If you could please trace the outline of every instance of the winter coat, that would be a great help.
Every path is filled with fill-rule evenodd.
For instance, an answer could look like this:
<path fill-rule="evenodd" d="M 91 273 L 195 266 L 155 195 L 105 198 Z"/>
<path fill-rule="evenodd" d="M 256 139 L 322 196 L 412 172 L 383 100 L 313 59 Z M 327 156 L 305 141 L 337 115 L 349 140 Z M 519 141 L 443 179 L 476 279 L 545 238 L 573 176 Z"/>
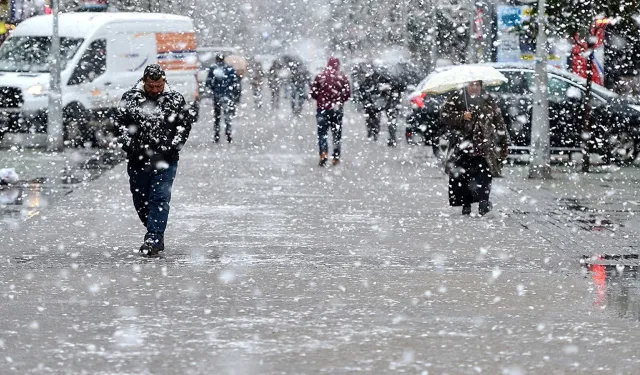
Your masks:
<path fill-rule="evenodd" d="M 254 61 L 250 66 L 249 71 L 251 75 L 251 85 L 254 87 L 260 87 L 263 85 L 265 76 L 265 72 L 263 71 L 262 66 L 259 62 Z"/>
<path fill-rule="evenodd" d="M 214 100 L 218 101 L 223 99 L 230 100 L 234 102 L 238 102 L 240 98 L 241 88 L 240 78 L 235 69 L 229 65 L 222 62 L 219 62 L 211 67 L 206 82 L 206 86 L 210 89 L 213 94 Z"/>
<path fill-rule="evenodd" d="M 282 83 L 281 72 L 284 68 L 282 64 L 279 60 L 275 60 L 269 69 L 267 76 L 268 81 L 268 85 L 272 91 L 280 90 Z"/>
<path fill-rule="evenodd" d="M 289 67 L 291 74 L 290 78 L 292 87 L 299 90 L 303 90 L 310 82 L 310 75 L 307 69 L 302 64 L 298 63 L 299 64 L 293 64 Z"/>
<path fill-rule="evenodd" d="M 186 108 L 186 102 L 181 94 L 169 88 L 168 83 L 157 99 L 150 98 L 145 92 L 143 82 L 139 81 L 135 86 L 123 95 L 116 116 L 116 122 L 122 134 L 119 140 L 130 162 L 139 162 L 144 163 L 151 162 L 153 166 L 159 161 L 173 162 L 179 160 L 179 152 L 187 141 L 192 127 L 193 118 Z"/>
<path fill-rule="evenodd" d="M 369 72 L 363 77 L 358 86 L 357 91 L 361 102 L 364 108 L 371 111 L 380 112 L 386 108 L 388 102 L 388 98 L 385 92 L 386 87 L 389 83 L 386 76 L 377 71 Z"/>
<path fill-rule="evenodd" d="M 317 106 L 319 110 L 336 109 L 341 109 L 346 101 L 350 98 L 351 94 L 349 81 L 345 73 L 340 70 L 340 61 L 333 57 L 329 59 L 327 67 L 319 74 L 315 78 L 311 87 L 311 97 L 317 100 Z"/>
<path fill-rule="evenodd" d="M 463 154 L 469 154 L 484 157 L 493 176 L 500 176 L 502 163 L 508 155 L 509 135 L 500 110 L 491 96 L 484 94 L 474 98 L 470 97 L 465 90 L 450 95 L 442 107 L 440 113 L 440 120 L 450 133 L 450 148 L 445 167 L 445 172 L 450 173 L 452 168 Z M 464 111 L 472 112 L 472 120 L 464 120 Z"/>

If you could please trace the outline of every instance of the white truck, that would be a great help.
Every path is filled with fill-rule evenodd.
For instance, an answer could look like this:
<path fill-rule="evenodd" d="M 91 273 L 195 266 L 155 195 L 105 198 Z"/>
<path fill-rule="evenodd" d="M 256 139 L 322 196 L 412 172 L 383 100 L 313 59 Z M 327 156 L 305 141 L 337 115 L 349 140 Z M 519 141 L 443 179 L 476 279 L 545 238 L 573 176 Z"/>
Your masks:
<path fill-rule="evenodd" d="M 61 40 L 62 71 L 61 76 L 64 131 L 67 144 L 81 144 L 94 141 L 107 131 L 114 111 L 118 106 L 123 93 L 135 85 L 147 65 L 157 63 L 165 69 L 169 86 L 182 94 L 197 112 L 198 102 L 197 65 L 196 41 L 193 21 L 188 17 L 166 14 L 130 13 L 94 13 L 80 12 L 61 14 L 59 21 L 59 32 Z M 16 133 L 47 133 L 47 114 L 50 78 L 52 15 L 34 17 L 22 22 L 0 48 L 0 141 L 5 132 Z"/>

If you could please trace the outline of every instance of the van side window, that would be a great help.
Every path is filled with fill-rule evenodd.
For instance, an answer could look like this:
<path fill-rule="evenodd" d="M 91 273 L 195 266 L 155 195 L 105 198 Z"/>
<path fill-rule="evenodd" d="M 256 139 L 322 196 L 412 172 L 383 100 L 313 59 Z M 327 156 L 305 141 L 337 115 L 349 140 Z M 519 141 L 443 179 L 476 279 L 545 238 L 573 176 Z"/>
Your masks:
<path fill-rule="evenodd" d="M 91 82 L 96 78 L 105 73 L 107 67 L 106 64 L 106 39 L 99 39 L 92 42 L 83 54 L 79 62 L 69 80 L 68 85 L 73 85 Z"/>

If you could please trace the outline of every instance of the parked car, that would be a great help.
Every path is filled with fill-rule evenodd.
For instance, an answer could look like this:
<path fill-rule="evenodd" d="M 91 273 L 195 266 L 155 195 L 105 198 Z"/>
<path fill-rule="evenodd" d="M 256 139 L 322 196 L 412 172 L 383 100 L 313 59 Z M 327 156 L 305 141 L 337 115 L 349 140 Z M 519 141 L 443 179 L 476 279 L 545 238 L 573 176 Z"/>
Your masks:
<path fill-rule="evenodd" d="M 406 119 L 407 125 L 405 132 L 406 141 L 411 145 L 423 145 L 432 147 L 434 155 L 441 157 L 447 147 L 447 141 L 443 136 L 441 129 L 439 118 L 439 111 L 440 107 L 445 101 L 448 94 L 430 95 L 426 95 L 420 92 L 420 89 L 431 76 L 431 75 L 421 81 L 407 97 L 409 104 L 409 112 Z M 445 70 L 437 67 L 434 73 Z"/>
<path fill-rule="evenodd" d="M 172 88 L 180 92 L 197 113 L 196 42 L 193 21 L 188 17 L 165 14 L 133 13 L 82 13 L 63 13 L 59 19 L 59 32 L 61 39 L 61 80 L 64 132 L 64 137 L 68 144 L 94 143 L 101 133 L 118 131 L 109 127 L 113 112 L 118 107 L 123 93 L 130 88 L 141 78 L 144 67 L 149 64 L 158 63 L 165 69 L 168 81 Z M 0 138 L 4 132 L 20 132 L 43 133 L 47 131 L 48 103 L 50 76 L 50 56 L 52 25 L 52 16 L 37 16 L 28 19 L 18 25 L 12 34 L 0 47 Z"/>
<path fill-rule="evenodd" d="M 638 154 L 640 135 L 640 105 L 627 98 L 623 98 L 599 85 L 594 84 L 591 97 L 593 130 L 590 152 L 602 154 L 607 160 L 622 164 L 633 162 Z M 551 152 L 556 153 L 568 153 L 581 151 L 582 137 L 582 128 L 584 121 L 585 80 L 575 74 L 549 66 L 549 113 Z M 510 154 L 524 154 L 529 153 L 531 146 L 532 93 L 534 85 L 534 65 L 525 63 L 503 64 L 495 63 L 490 65 L 501 71 L 510 81 L 500 86 L 486 88 L 487 92 L 497 100 L 508 128 L 511 139 Z M 442 132 L 439 122 L 439 110 L 447 95 L 425 95 L 414 92 L 407 97 L 413 104 L 413 109 L 408 118 L 407 139 L 408 143 L 416 143 L 416 139 L 428 143 L 419 138 L 428 139 L 433 142 L 433 136 L 440 136 Z M 423 106 L 418 105 L 420 100 L 424 102 Z"/>

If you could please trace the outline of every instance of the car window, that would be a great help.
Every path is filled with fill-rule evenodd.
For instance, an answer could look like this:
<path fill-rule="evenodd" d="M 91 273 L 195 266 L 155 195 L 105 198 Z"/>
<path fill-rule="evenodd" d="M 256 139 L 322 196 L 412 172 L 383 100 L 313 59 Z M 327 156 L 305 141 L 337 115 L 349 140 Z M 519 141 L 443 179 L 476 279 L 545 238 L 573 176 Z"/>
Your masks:
<path fill-rule="evenodd" d="M 582 89 L 566 80 L 560 78 L 555 76 L 550 76 L 548 84 L 549 94 L 549 99 L 559 101 L 564 101 L 569 99 L 576 100 L 581 100 L 584 95 Z"/>
<path fill-rule="evenodd" d="M 508 94 L 514 94 L 523 95 L 532 93 L 530 88 L 533 83 L 533 76 L 532 72 L 526 71 L 508 71 L 500 71 L 509 81 L 499 86 L 486 87 L 486 91 L 490 92 Z"/>
<path fill-rule="evenodd" d="M 99 39 L 92 42 L 83 54 L 79 62 L 71 76 L 68 83 L 70 85 L 74 85 L 91 82 L 96 78 L 105 73 L 107 67 L 106 54 L 106 39 Z"/>

